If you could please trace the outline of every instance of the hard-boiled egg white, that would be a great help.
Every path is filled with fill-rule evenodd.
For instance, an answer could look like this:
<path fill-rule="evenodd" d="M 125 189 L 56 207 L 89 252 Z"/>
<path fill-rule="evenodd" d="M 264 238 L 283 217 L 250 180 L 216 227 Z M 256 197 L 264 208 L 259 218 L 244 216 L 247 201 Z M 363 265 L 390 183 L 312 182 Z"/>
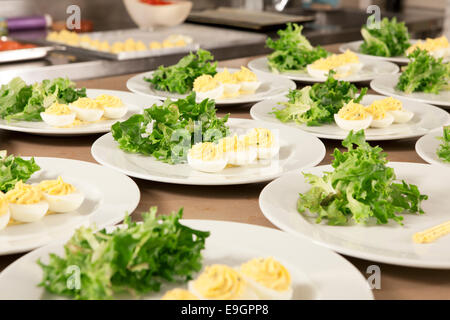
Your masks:
<path fill-rule="evenodd" d="M 341 128 L 348 131 L 352 130 L 357 131 L 368 128 L 371 124 L 372 120 L 372 116 L 366 112 L 365 108 L 361 104 L 355 103 L 352 100 L 341 108 L 337 114 L 334 114 L 334 118 L 337 125 Z"/>
<path fill-rule="evenodd" d="M 247 68 L 242 66 L 240 70 L 234 73 L 233 72 L 233 76 L 240 85 L 240 94 L 249 94 L 253 93 L 260 87 L 261 83 L 258 79 L 255 73 L 254 73 Z"/>
<path fill-rule="evenodd" d="M 203 300 L 254 300 L 258 299 L 256 293 L 252 291 L 247 282 L 235 269 L 225 265 L 216 264 L 216 265 L 207 266 L 203 272 L 199 275 L 197 279 L 188 282 L 188 288 L 191 293 Z"/>
<path fill-rule="evenodd" d="M 60 104 L 56 102 L 45 110 L 46 111 L 40 113 L 42 120 L 47 124 L 51 126 L 57 127 L 61 127 L 70 125 L 74 122 L 76 117 L 76 113 L 69 108 L 66 104 Z"/>
<path fill-rule="evenodd" d="M 45 201 L 42 191 L 36 186 L 27 185 L 20 181 L 16 183 L 15 188 L 7 192 L 6 195 L 9 205 L 11 216 L 14 220 L 22 222 L 34 222 L 40 220 L 47 212 L 49 208 L 47 201 Z"/>
<path fill-rule="evenodd" d="M 253 163 L 256 161 L 258 153 L 255 147 L 250 145 L 249 140 L 244 137 L 239 137 L 236 135 L 220 139 L 218 144 L 220 150 L 224 153 L 228 163 L 232 165 L 239 166 L 248 165 Z"/>
<path fill-rule="evenodd" d="M 257 152 L 257 157 L 260 159 L 271 159 L 276 156 L 279 152 L 280 148 L 279 137 L 275 133 L 268 129 L 264 128 L 254 128 L 248 131 L 245 138 L 250 140 L 248 143 L 252 146 L 256 148 Z"/>
<path fill-rule="evenodd" d="M 366 107 L 366 111 L 370 114 L 372 115 L 373 119 L 370 125 L 371 127 L 378 128 L 385 128 L 391 125 L 394 121 L 394 117 L 388 112 L 387 112 L 385 107 L 377 103 L 372 103 L 370 106 Z"/>
<path fill-rule="evenodd" d="M 397 123 L 406 123 L 410 121 L 414 116 L 414 113 L 410 111 L 406 110 L 402 109 L 404 110 L 400 110 L 388 111 L 389 115 L 390 113 L 394 118 L 394 122 Z"/>
<path fill-rule="evenodd" d="M 69 108 L 76 113 L 77 118 L 83 121 L 94 122 L 100 120 L 104 113 L 103 108 L 94 100 L 90 98 L 84 97 L 85 98 L 80 98 L 76 101 L 69 104 Z"/>
<path fill-rule="evenodd" d="M 224 155 L 217 145 L 211 142 L 196 143 L 189 151 L 187 156 L 188 164 L 196 170 L 204 172 L 208 172 L 212 173 L 221 171 L 226 167 L 227 161 Z"/>
<path fill-rule="evenodd" d="M 292 300 L 293 292 L 290 273 L 282 264 L 271 257 L 266 258 L 259 258 L 253 259 L 241 265 L 239 269 L 240 273 L 247 282 L 254 292 L 258 295 L 261 300 Z"/>
<path fill-rule="evenodd" d="M 241 86 L 241 84 L 237 82 L 236 78 L 225 68 L 222 72 L 218 72 L 214 77 L 215 80 L 223 85 L 223 96 L 226 98 L 230 98 L 238 96 Z"/>
<path fill-rule="evenodd" d="M 358 56 L 351 51 L 347 50 L 344 54 L 334 54 L 326 58 L 322 58 L 317 60 L 313 63 L 307 66 L 307 71 L 311 76 L 316 78 L 325 79 L 330 71 L 331 70 L 336 71 L 335 78 L 344 78 L 357 73 L 362 69 L 363 65 L 359 60 Z"/>
<path fill-rule="evenodd" d="M 106 94 L 100 94 L 95 100 L 101 107 L 104 111 L 104 116 L 107 118 L 114 119 L 118 119 L 122 117 L 126 114 L 128 110 L 127 106 L 123 103 L 121 99 L 115 96 L 110 95 Z"/>
<path fill-rule="evenodd" d="M 217 99 L 223 96 L 224 88 L 222 84 L 217 81 L 210 75 L 201 75 L 194 80 L 193 89 L 196 93 L 196 95 L 199 100 L 203 100 L 207 98 L 212 99 Z"/>
<path fill-rule="evenodd" d="M 80 207 L 84 200 L 84 194 L 79 191 L 72 185 L 63 181 L 62 177 L 59 177 L 55 180 L 45 180 L 39 183 L 38 186 L 43 193 L 45 199 L 49 205 L 49 210 L 55 212 L 60 213 L 64 213 L 74 211 Z"/>
<path fill-rule="evenodd" d="M 8 224 L 10 220 L 10 216 L 11 218 L 8 202 L 6 197 L 0 190 L 0 230 L 4 229 Z"/>

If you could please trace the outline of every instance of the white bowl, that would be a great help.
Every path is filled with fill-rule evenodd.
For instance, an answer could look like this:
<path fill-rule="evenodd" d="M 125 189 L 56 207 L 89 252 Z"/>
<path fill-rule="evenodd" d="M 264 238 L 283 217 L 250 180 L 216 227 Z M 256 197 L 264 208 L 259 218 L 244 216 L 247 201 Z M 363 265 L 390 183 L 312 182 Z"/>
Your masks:
<path fill-rule="evenodd" d="M 180 24 L 186 19 L 190 12 L 192 7 L 192 1 L 181 1 L 167 0 L 173 3 L 166 5 L 150 5 L 139 1 L 141 0 L 123 0 L 126 8 L 133 21 L 142 29 L 151 29 L 155 27 L 168 27 Z"/>

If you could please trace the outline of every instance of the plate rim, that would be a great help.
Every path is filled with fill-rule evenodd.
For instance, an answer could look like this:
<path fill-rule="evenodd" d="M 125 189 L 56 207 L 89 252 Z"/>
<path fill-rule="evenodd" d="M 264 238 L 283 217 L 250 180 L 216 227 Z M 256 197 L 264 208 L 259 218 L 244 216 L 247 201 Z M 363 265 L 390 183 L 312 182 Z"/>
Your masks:
<path fill-rule="evenodd" d="M 415 150 L 419 157 L 426 162 L 431 165 L 438 165 L 446 168 L 450 168 L 450 163 L 444 163 L 446 162 L 436 160 L 428 156 L 424 150 L 423 149 L 423 144 L 430 140 L 428 139 L 433 139 L 438 137 L 442 135 L 443 126 L 439 127 L 432 130 L 430 132 L 423 136 L 418 139 L 415 144 Z"/>
<path fill-rule="evenodd" d="M 440 263 L 417 260 L 412 260 L 407 258 L 389 257 L 382 256 L 378 254 L 367 252 L 360 250 L 347 248 L 314 238 L 297 231 L 292 227 L 281 222 L 272 215 L 268 214 L 262 199 L 269 191 L 275 182 L 284 177 L 295 175 L 297 173 L 289 172 L 266 185 L 261 192 L 258 201 L 259 206 L 262 213 L 270 222 L 283 231 L 296 235 L 298 237 L 314 242 L 314 243 L 344 255 L 373 262 L 385 263 L 391 265 L 416 268 L 422 268 L 440 270 L 450 270 L 450 262 Z M 403 166 L 411 165 L 432 168 L 434 165 L 426 163 L 404 162 L 394 161 L 389 161 L 388 166 Z M 314 167 L 314 170 L 323 171 L 331 168 L 331 165 L 322 165 Z"/>

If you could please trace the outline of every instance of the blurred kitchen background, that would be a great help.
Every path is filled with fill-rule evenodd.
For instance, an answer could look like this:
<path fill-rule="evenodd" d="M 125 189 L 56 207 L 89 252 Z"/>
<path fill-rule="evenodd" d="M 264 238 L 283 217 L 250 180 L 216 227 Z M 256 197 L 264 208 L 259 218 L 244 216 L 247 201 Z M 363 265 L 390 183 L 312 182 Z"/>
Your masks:
<path fill-rule="evenodd" d="M 435 37 L 443 33 L 450 37 L 450 0 L 256 0 L 193 0 L 191 12 L 183 24 L 172 28 L 176 34 L 193 33 L 192 38 L 196 41 L 196 34 L 201 39 L 198 45 L 212 51 L 217 60 L 259 55 L 267 53 L 264 43 L 267 36 L 275 37 L 277 28 L 283 27 L 286 21 L 298 21 L 304 24 L 304 33 L 314 45 L 322 45 L 360 40 L 360 29 L 370 14 L 366 12 L 367 7 L 374 4 L 380 6 L 382 18 L 396 16 L 398 20 L 405 21 L 413 38 Z M 66 11 L 69 5 L 78 5 L 81 10 L 81 31 L 94 32 L 101 37 L 102 32 L 114 30 L 128 30 L 127 36 L 134 30 L 156 36 L 162 32 L 168 32 L 168 27 L 158 26 L 141 31 L 136 23 L 136 17 L 132 18 L 124 2 L 137 0 L 0 0 L 0 26 L 2 21 L 8 23 L 8 18 L 44 16 L 48 27 L 21 27 L 7 31 L 7 26 L 3 26 L 4 31 L 10 38 L 44 45 L 46 37 L 51 31 L 65 29 L 68 15 Z M 87 50 L 72 50 L 60 45 L 53 48 L 44 58 L 27 61 L 0 63 L 0 80 L 2 84 L 17 75 L 31 81 L 58 76 L 67 76 L 75 80 L 151 70 L 162 64 L 172 64 L 187 52 L 169 51 L 146 57 L 119 60 L 104 54 L 96 54 Z"/>

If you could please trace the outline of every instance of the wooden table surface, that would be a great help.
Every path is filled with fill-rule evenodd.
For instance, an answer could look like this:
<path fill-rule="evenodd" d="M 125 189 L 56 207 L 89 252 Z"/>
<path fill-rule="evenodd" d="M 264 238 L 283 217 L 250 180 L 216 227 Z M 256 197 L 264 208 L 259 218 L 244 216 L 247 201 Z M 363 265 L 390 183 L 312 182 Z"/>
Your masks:
<path fill-rule="evenodd" d="M 163 183 L 134 179 L 140 188 L 141 194 L 141 201 L 133 216 L 139 220 L 139 214 L 155 204 L 161 213 L 168 213 L 184 206 L 184 218 L 191 219 L 206 219 L 234 221 L 276 228 L 262 214 L 258 205 L 258 197 L 265 183 L 234 186 L 187 186 Z M 375 264 L 381 267 L 381 289 L 373 289 L 375 299 L 450 299 L 450 271 L 419 269 L 395 266 L 358 259 L 345 256 L 367 279 L 369 275 L 366 271 L 369 266 Z M 6 149 L 10 155 L 60 157 L 95 162 L 90 152 L 91 145 L 101 135 L 95 135 L 76 137 L 46 137 L 0 130 L 0 149 Z M 414 149 L 416 139 L 386 141 L 377 143 L 387 152 L 390 161 L 424 162 L 416 153 Z M 133 74 L 121 76 L 82 81 L 76 83 L 80 87 L 103 89 L 126 90 L 126 82 Z M 231 113 L 231 117 L 250 118 L 249 111 L 250 105 L 219 108 L 218 115 Z M 327 149 L 326 157 L 321 164 L 329 164 L 333 149 L 340 146 L 340 142 L 323 139 Z M 245 65 L 252 58 L 244 58 L 220 62 L 219 66 L 234 67 Z M 0 256 L 0 271 L 22 255 Z M 331 51 L 336 51 L 338 45 L 326 47 Z"/>

